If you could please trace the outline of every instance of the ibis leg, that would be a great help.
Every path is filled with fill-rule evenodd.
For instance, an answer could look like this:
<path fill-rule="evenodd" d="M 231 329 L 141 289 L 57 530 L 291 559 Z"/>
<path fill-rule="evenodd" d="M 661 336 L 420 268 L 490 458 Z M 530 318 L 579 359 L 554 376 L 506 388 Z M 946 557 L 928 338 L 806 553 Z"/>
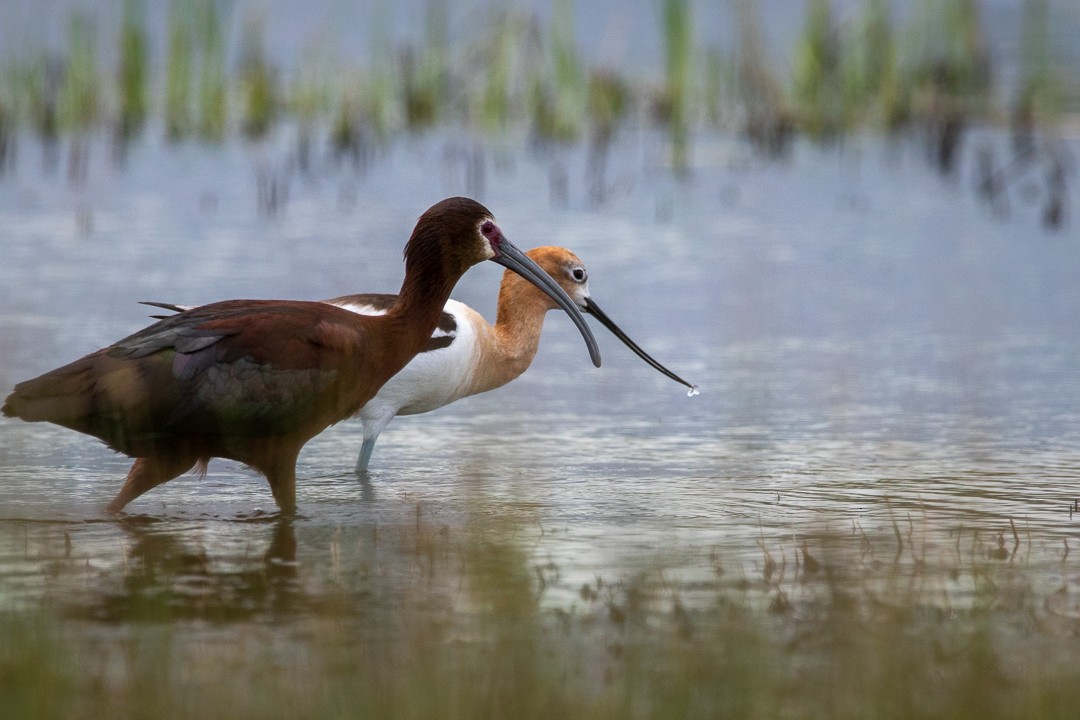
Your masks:
<path fill-rule="evenodd" d="M 296 493 L 295 458 L 290 462 L 277 463 L 274 468 L 265 473 L 273 494 L 276 503 L 280 511 L 286 515 L 293 515 L 296 509 Z"/>
<path fill-rule="evenodd" d="M 197 458 L 159 457 L 140 457 L 135 460 L 119 493 L 109 504 L 106 509 L 110 513 L 120 512 L 130 502 L 151 489 L 176 477 L 195 466 Z"/>

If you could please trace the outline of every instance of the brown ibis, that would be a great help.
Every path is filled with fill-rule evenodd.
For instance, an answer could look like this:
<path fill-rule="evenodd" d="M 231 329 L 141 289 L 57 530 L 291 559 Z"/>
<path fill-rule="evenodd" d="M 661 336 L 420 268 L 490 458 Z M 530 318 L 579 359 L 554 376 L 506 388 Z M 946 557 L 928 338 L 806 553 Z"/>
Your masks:
<path fill-rule="evenodd" d="M 597 345 L 573 299 L 545 272 L 505 237 L 490 211 L 472 199 L 457 197 L 440 201 L 421 215 L 405 248 L 405 278 L 395 302 L 379 316 L 362 315 L 328 303 L 272 300 L 231 300 L 197 307 L 164 319 L 105 348 L 38 377 L 18 384 L 2 406 L 3 415 L 30 421 L 47 421 L 99 438 L 109 447 L 136 459 L 121 489 L 106 509 L 116 513 L 145 492 L 197 466 L 203 474 L 211 457 L 235 459 L 266 476 L 279 509 L 290 515 L 296 509 L 296 460 L 306 442 L 330 425 L 356 414 L 393 375 L 428 345 L 454 285 L 470 266 L 489 259 L 512 270 L 540 289 L 569 314 L 584 337 L 594 364 L 601 365 Z"/>

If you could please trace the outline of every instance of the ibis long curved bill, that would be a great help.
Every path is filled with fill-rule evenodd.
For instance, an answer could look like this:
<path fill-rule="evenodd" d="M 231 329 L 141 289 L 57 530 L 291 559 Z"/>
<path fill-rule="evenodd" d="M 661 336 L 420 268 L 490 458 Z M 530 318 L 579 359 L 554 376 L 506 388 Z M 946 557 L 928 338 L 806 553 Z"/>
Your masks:
<path fill-rule="evenodd" d="M 653 358 L 641 348 L 620 329 L 600 308 L 591 298 L 585 298 L 585 311 L 593 316 L 613 334 L 643 360 L 652 367 L 671 379 L 689 388 L 691 397 L 699 392 L 697 386 L 690 383 L 675 374 Z"/>
<path fill-rule="evenodd" d="M 601 367 L 601 361 L 599 348 L 593 335 L 577 305 L 552 277 L 523 252 L 503 237 L 499 247 L 499 253 L 490 260 L 519 274 L 548 295 L 570 316 L 585 340 L 594 366 Z M 632 347 L 636 348 L 616 327 L 613 332 Z M 638 353 L 655 367 L 663 367 L 637 349 Z"/>

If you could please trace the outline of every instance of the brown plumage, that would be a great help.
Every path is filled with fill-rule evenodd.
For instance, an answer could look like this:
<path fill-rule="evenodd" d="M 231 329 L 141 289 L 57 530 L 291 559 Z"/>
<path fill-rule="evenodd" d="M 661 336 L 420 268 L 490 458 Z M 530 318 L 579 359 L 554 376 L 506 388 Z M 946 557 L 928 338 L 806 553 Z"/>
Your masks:
<path fill-rule="evenodd" d="M 466 198 L 449 198 L 422 214 L 405 248 L 406 275 L 396 304 L 383 316 L 364 316 L 319 302 L 235 300 L 205 305 L 164 319 L 108 347 L 17 386 L 3 405 L 2 414 L 30 421 L 49 421 L 98 438 L 115 450 L 136 458 L 123 487 L 107 509 L 117 512 L 144 492 L 216 457 L 235 459 L 265 474 L 280 510 L 291 514 L 295 508 L 295 463 L 303 444 L 327 427 L 356 413 L 380 387 L 426 345 L 457 279 L 472 265 L 488 258 L 516 271 L 553 296 L 579 326 L 598 365 L 596 345 L 574 304 L 548 276 L 504 237 L 486 207 Z"/>

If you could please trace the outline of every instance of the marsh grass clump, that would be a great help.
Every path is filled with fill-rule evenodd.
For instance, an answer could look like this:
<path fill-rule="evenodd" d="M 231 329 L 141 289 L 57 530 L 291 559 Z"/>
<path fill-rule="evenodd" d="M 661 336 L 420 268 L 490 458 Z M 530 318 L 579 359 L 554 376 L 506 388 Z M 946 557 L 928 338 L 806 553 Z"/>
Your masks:
<path fill-rule="evenodd" d="M 366 164 L 376 144 L 384 142 L 388 133 L 386 104 L 390 102 L 388 95 L 389 84 L 382 77 L 371 77 L 356 68 L 344 74 L 338 91 L 329 133 L 330 153 L 336 161 L 348 160 L 356 169 L 362 169 Z"/>
<path fill-rule="evenodd" d="M 1000 216 L 1007 216 L 1013 204 L 1010 194 L 1023 203 L 1040 203 L 1042 225 L 1053 231 L 1064 224 L 1067 209 L 1068 183 L 1076 164 L 1054 129 L 1064 107 L 1065 94 L 1059 69 L 1060 60 L 1051 29 L 1050 4 L 1044 0 L 1025 0 L 1020 42 L 1021 54 L 1019 74 L 1009 110 L 1009 123 L 1012 136 L 1011 152 L 1003 162 L 998 162 L 991 147 L 984 145 L 977 149 L 978 194 Z M 1014 188 L 1026 185 L 1026 191 L 1009 193 Z"/>
<path fill-rule="evenodd" d="M 424 40 L 419 47 L 405 46 L 399 54 L 399 68 L 403 110 L 406 127 L 411 131 L 423 130 L 434 126 L 447 112 L 451 49 L 449 38 L 449 11 L 446 0 L 428 0 L 425 12 L 425 29 Z"/>
<path fill-rule="evenodd" d="M 736 11 L 739 29 L 739 45 L 735 62 L 739 103 L 744 117 L 741 123 L 743 132 L 753 146 L 766 155 L 778 156 L 787 152 L 795 129 L 792 110 L 780 82 L 770 67 L 760 16 L 755 0 L 737 0 Z"/>
<path fill-rule="evenodd" d="M 15 150 L 13 124 L 10 113 L 4 105 L 0 103 L 0 176 L 4 175 L 14 166 L 15 156 Z"/>
<path fill-rule="evenodd" d="M 244 114 L 242 122 L 243 131 L 246 136 L 253 139 L 260 138 L 267 134 L 276 118 L 279 105 L 279 91 L 276 71 L 270 66 L 266 53 L 264 19 L 254 16 L 249 18 L 245 24 L 241 41 L 240 62 L 240 80 L 242 88 Z"/>
<path fill-rule="evenodd" d="M 60 132 L 60 126 L 58 109 L 60 88 L 63 75 L 63 64 L 58 60 L 41 53 L 26 63 L 18 65 L 14 70 L 15 97 L 21 99 L 32 127 L 42 142 L 45 170 L 55 169 Z"/>
<path fill-rule="evenodd" d="M 97 28 L 92 16 L 77 10 L 70 18 L 67 41 L 69 54 L 63 66 L 57 109 L 61 129 L 84 133 L 92 129 L 99 116 L 102 91 L 98 70 Z"/>
<path fill-rule="evenodd" d="M 350 159 L 354 165 L 359 166 L 365 155 L 365 144 L 361 125 L 360 102 L 355 91 L 348 89 L 342 91 L 335 111 L 329 133 L 329 143 L 332 155 L 337 160 Z"/>
<path fill-rule="evenodd" d="M 1023 21 L 1021 31 L 1021 58 L 1020 77 L 1012 109 L 1014 130 L 1018 132 L 1030 132 L 1037 123 L 1051 123 L 1062 111 L 1062 88 L 1057 69 L 1057 55 L 1053 40 L 1048 0 L 1024 0 Z"/>
<path fill-rule="evenodd" d="M 119 37 L 119 64 L 117 70 L 118 100 L 119 104 L 116 132 L 123 142 L 135 137 L 143 128 L 149 111 L 149 49 L 145 26 L 145 9 L 142 0 L 124 0 Z"/>
<path fill-rule="evenodd" d="M 902 72 L 911 89 L 912 116 L 923 128 L 929 158 L 940 171 L 947 174 L 955 170 L 964 134 L 975 118 L 984 115 L 988 109 L 991 72 L 990 61 L 980 22 L 978 6 L 975 0 L 922 0 L 906 33 L 904 46 L 909 54 L 903 63 Z"/>
<path fill-rule="evenodd" d="M 479 40 L 469 53 L 483 69 L 478 82 L 467 82 L 469 124 L 480 130 L 496 134 L 505 132 L 516 118 L 512 112 L 514 102 L 516 74 L 521 71 L 521 55 L 535 50 L 530 40 L 528 25 L 522 18 L 508 11 L 503 11 L 491 24 L 490 28 L 482 33 Z"/>
<path fill-rule="evenodd" d="M 216 0 L 197 0 L 193 20 L 194 44 L 198 54 L 197 86 L 198 134 L 204 140 L 219 141 L 223 138 L 227 129 L 228 115 L 227 96 L 227 79 L 225 65 L 225 30 Z M 249 38 L 246 32 L 243 38 Z"/>
<path fill-rule="evenodd" d="M 607 193 L 606 182 L 606 171 L 607 159 L 618 128 L 629 111 L 632 100 L 630 89 L 615 72 L 599 70 L 591 73 L 588 80 L 587 101 L 587 114 L 590 124 L 586 170 L 589 200 L 595 205 L 603 204 Z"/>
<path fill-rule="evenodd" d="M 671 164 L 679 172 L 685 171 L 689 163 L 689 133 L 691 106 L 694 101 L 691 92 L 693 79 L 691 74 L 693 50 L 692 13 L 689 0 L 665 0 L 663 7 L 663 21 L 665 56 L 665 85 L 663 103 L 671 144 Z"/>
<path fill-rule="evenodd" d="M 191 0 L 170 0 L 167 23 L 167 44 L 165 68 L 165 85 L 164 118 L 166 137 L 171 140 L 179 140 L 187 136 L 192 130 L 192 81 L 194 70 L 194 58 L 195 48 L 191 25 Z"/>
<path fill-rule="evenodd" d="M 606 134 L 613 134 L 631 110 L 633 102 L 633 94 L 630 86 L 618 73 L 610 69 L 597 69 L 588 74 L 587 99 L 588 117 L 591 125 Z"/>
<path fill-rule="evenodd" d="M 68 179 L 73 183 L 83 183 L 87 178 L 89 159 L 89 134 L 94 130 L 101 111 L 102 83 L 97 70 L 98 49 L 96 24 L 90 16 L 80 11 L 75 11 L 70 18 L 68 39 L 69 55 L 63 67 L 57 104 L 57 114 L 60 128 L 72 132 L 72 140 L 69 146 L 68 169 Z"/>
<path fill-rule="evenodd" d="M 737 115 L 737 94 L 736 65 L 719 47 L 713 46 L 705 49 L 702 64 L 701 92 L 703 116 L 707 126 L 721 130 L 730 130 L 735 126 L 734 119 Z"/>
<path fill-rule="evenodd" d="M 18 83 L 18 73 L 16 68 L 8 68 L 0 76 L 0 177 L 14 169 L 16 156 L 16 141 L 20 107 L 22 100 Z"/>
<path fill-rule="evenodd" d="M 907 122 L 912 112 L 897 70 L 896 49 L 889 4 L 884 0 L 865 0 L 858 14 L 839 23 L 834 15 L 831 0 L 811 0 L 808 4 L 804 28 L 798 40 L 792 74 L 792 97 L 800 130 L 819 141 L 840 138 L 855 128 L 869 126 L 891 131 L 897 130 Z"/>
<path fill-rule="evenodd" d="M 554 9 L 549 41 L 549 61 L 544 73 L 534 76 L 531 83 L 530 104 L 533 127 L 536 136 L 541 139 L 567 143 L 575 141 L 579 138 L 583 127 L 585 108 L 585 78 L 583 64 L 578 54 L 574 33 L 573 0 L 557 0 Z"/>
<path fill-rule="evenodd" d="M 225 33 L 216 0 L 171 0 L 168 12 L 164 99 L 164 121 L 166 137 L 175 142 L 196 134 L 203 140 L 218 141 L 223 138 L 227 129 L 227 79 L 225 65 Z"/>
<path fill-rule="evenodd" d="M 402 102 L 406 126 L 411 130 L 416 131 L 429 128 L 437 122 L 441 106 L 441 90 L 442 70 L 434 56 L 426 52 L 408 46 L 401 52 L 400 59 Z"/>
<path fill-rule="evenodd" d="M 909 109 L 904 98 L 897 73 L 896 44 L 888 0 L 865 0 L 852 29 L 844 35 L 840 66 L 845 122 L 850 126 L 871 125 L 890 131 L 898 129 L 906 122 Z"/>
<path fill-rule="evenodd" d="M 333 67 L 331 57 L 316 45 L 311 45 L 305 51 L 299 66 L 288 85 L 283 91 L 283 110 L 295 118 L 297 132 L 296 163 L 302 174 L 312 170 L 315 139 L 325 118 L 329 118 L 333 104 Z"/>
<path fill-rule="evenodd" d="M 797 45 L 793 75 L 793 95 L 801 129 L 816 139 L 835 137 L 843 132 L 845 124 L 844 120 L 843 95 L 841 91 L 841 40 L 833 18 L 830 0 L 809 0 L 805 27 Z"/>

